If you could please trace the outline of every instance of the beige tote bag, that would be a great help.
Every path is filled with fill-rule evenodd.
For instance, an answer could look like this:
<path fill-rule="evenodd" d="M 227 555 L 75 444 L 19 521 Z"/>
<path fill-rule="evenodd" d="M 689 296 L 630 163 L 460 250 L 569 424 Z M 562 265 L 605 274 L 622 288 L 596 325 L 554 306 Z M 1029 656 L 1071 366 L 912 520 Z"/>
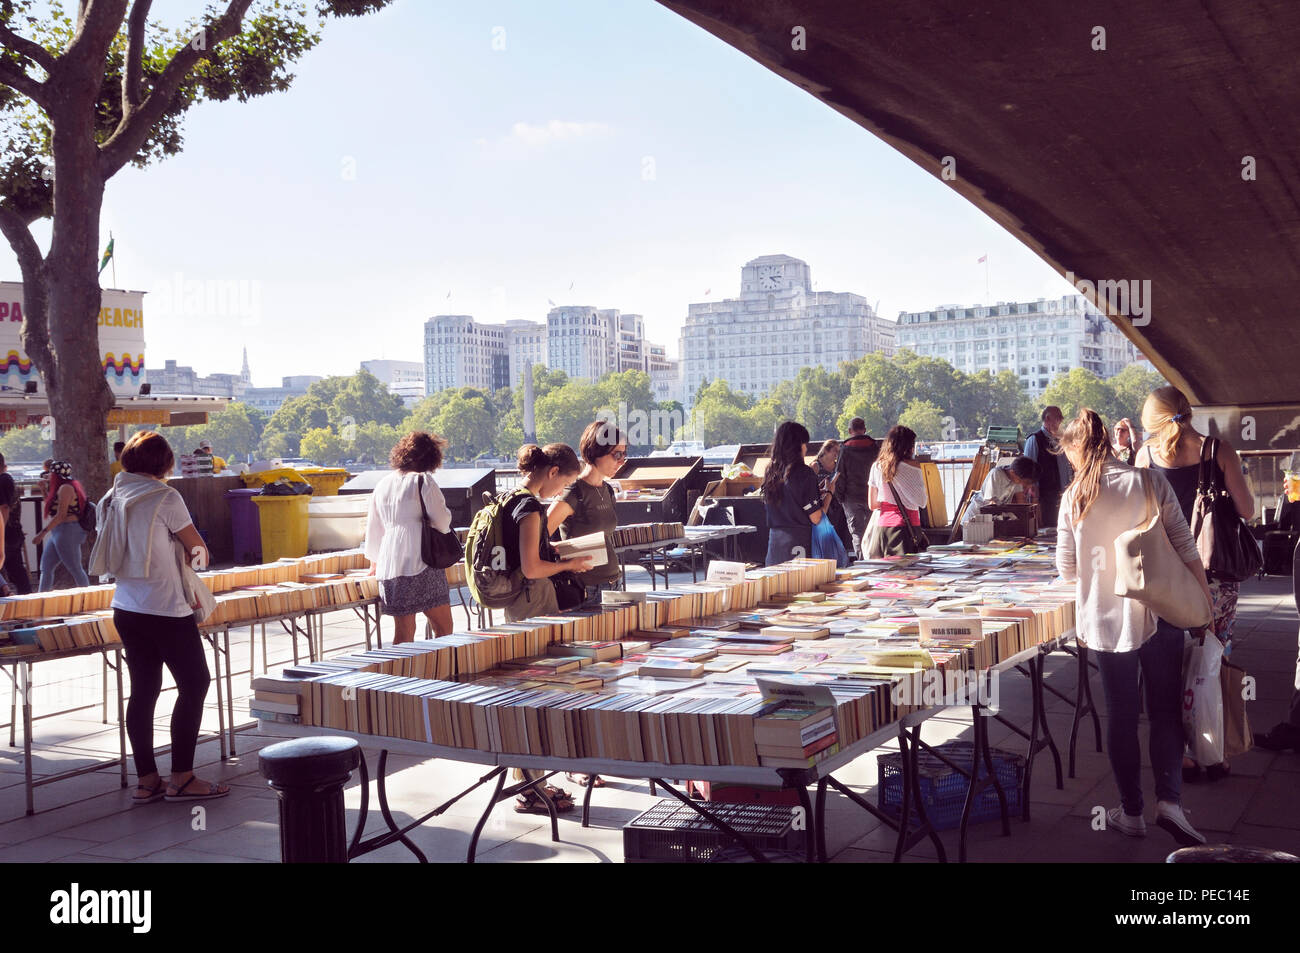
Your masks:
<path fill-rule="evenodd" d="M 1178 628 L 1196 630 L 1211 625 L 1213 612 L 1198 582 L 1174 548 L 1166 533 L 1152 483 L 1153 475 L 1142 469 L 1136 469 L 1145 491 L 1146 515 L 1138 526 L 1119 535 L 1114 542 L 1116 565 L 1115 594 L 1141 602 L 1156 615 Z"/>

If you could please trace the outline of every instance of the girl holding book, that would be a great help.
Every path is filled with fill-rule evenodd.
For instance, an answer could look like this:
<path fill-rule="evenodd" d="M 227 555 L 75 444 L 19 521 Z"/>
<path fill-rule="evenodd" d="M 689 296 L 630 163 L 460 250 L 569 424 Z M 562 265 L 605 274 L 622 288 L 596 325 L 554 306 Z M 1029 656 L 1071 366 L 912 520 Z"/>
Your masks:
<path fill-rule="evenodd" d="M 371 573 L 379 578 L 381 611 L 394 617 L 394 643 L 413 641 L 417 614 L 424 614 L 438 636 L 450 634 L 453 628 L 447 579 L 444 570 L 425 563 L 422 556 L 422 527 L 426 516 L 436 531 L 450 532 L 452 516 L 432 475 L 440 466 L 446 441 L 434 434 L 418 431 L 407 434 L 390 452 L 391 472 L 379 481 L 371 495 L 364 552 L 371 562 Z"/>
<path fill-rule="evenodd" d="M 761 488 L 769 530 L 769 537 L 765 563 L 769 566 L 812 555 L 812 526 L 820 522 L 832 497 L 835 481 L 833 477 L 823 489 L 814 471 L 805 461 L 810 436 L 806 428 L 794 421 L 785 421 L 778 426 L 773 439 L 770 463 L 765 472 Z"/>
<path fill-rule="evenodd" d="M 132 799 L 134 806 L 160 801 L 192 801 L 225 797 L 230 787 L 197 778 L 192 769 L 204 702 L 210 682 L 202 639 L 182 575 L 181 559 L 188 559 L 194 569 L 206 568 L 208 552 L 179 493 L 165 482 L 175 463 L 169 443 L 156 432 L 142 431 L 130 437 L 121 456 L 122 470 L 99 505 L 100 533 L 90 559 L 95 573 L 110 573 L 116 578 L 112 604 L 114 624 L 123 644 L 131 686 L 125 721 L 138 774 L 138 785 Z M 178 687 L 171 718 L 171 783 L 164 785 L 154 759 L 154 711 L 161 690 L 164 665 Z"/>
<path fill-rule="evenodd" d="M 53 589 L 58 566 L 62 564 L 72 577 L 75 586 L 84 587 L 90 584 L 87 574 L 82 565 L 81 549 L 87 535 L 79 521 L 87 505 L 86 495 L 79 481 L 73 479 L 72 465 L 65 461 L 53 461 L 50 466 L 50 482 L 44 505 L 44 513 L 47 521 L 44 527 L 33 539 L 34 545 L 43 545 L 40 562 L 39 592 L 47 592 Z"/>
<path fill-rule="evenodd" d="M 544 447 L 531 444 L 521 447 L 517 456 L 517 467 L 524 478 L 518 500 L 508 506 L 502 526 L 502 540 L 509 562 L 518 564 L 524 579 L 523 590 L 515 602 L 504 609 L 507 622 L 517 622 L 528 618 L 553 614 L 559 610 L 552 577 L 564 571 L 583 572 L 590 567 L 591 557 L 559 560 L 548 539 L 546 507 L 542 500 L 555 498 L 582 469 L 572 447 L 555 442 Z M 541 794 L 530 788 L 516 798 L 515 810 L 520 813 L 548 814 L 549 810 Z M 571 793 L 547 785 L 545 793 L 560 813 L 574 810 Z M 515 779 L 532 781 L 544 776 L 546 772 L 515 769 Z"/>
<path fill-rule="evenodd" d="M 928 495 L 922 470 L 913 460 L 916 437 L 915 431 L 897 424 L 890 430 L 870 471 L 868 483 L 869 506 L 874 511 L 878 511 L 879 547 L 883 556 L 899 556 L 918 551 L 917 541 L 922 538 L 919 510 L 928 504 Z"/>
<path fill-rule="evenodd" d="M 524 586 L 519 598 L 504 610 L 508 623 L 558 612 L 558 603 L 552 577 L 566 571 L 580 573 L 590 568 L 591 558 L 559 559 L 549 541 L 546 506 L 543 501 L 557 497 L 582 469 L 572 447 L 555 442 L 544 447 L 528 444 L 521 448 L 517 457 L 517 466 L 524 479 L 520 489 L 525 491 L 508 509 L 503 527 L 503 539 L 508 559 L 519 566 L 524 579 Z"/>
<path fill-rule="evenodd" d="M 627 439 L 612 421 L 595 420 L 586 427 L 581 438 L 579 448 L 583 463 L 579 476 L 547 510 L 547 529 L 553 533 L 557 528 L 564 540 L 601 532 L 605 536 L 606 562 L 576 576 L 585 588 L 584 608 L 601 604 L 601 590 L 617 589 L 620 575 L 618 561 L 613 546 L 613 533 L 617 526 L 614 487 L 609 482 L 627 457 Z"/>
<path fill-rule="evenodd" d="M 1162 476 L 1123 464 L 1114 457 L 1106 427 L 1095 411 L 1084 408 L 1066 428 L 1060 443 L 1076 474 L 1062 497 L 1058 518 L 1056 565 L 1063 580 L 1076 582 L 1077 630 L 1080 643 L 1095 652 L 1107 704 L 1107 751 L 1122 803 L 1108 812 L 1108 826 L 1132 837 L 1145 836 L 1138 724 L 1140 671 L 1145 693 L 1151 765 L 1155 776 L 1156 822 L 1185 847 L 1206 842 L 1181 809 L 1181 760 L 1185 745 L 1181 716 L 1184 631 L 1155 616 L 1142 602 L 1114 594 L 1117 575 L 1113 544 L 1117 537 L 1148 520 L 1147 480 L 1154 494 L 1165 534 L 1210 603 L 1210 592 L 1191 532 L 1170 482 Z"/>

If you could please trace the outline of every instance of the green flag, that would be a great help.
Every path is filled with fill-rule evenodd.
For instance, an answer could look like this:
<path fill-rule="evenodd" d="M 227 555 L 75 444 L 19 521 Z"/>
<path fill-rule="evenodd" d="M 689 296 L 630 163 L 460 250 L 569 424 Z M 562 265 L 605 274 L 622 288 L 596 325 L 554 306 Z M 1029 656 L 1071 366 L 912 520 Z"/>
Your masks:
<path fill-rule="evenodd" d="M 114 240 L 110 235 L 110 239 L 101 259 L 99 270 L 100 275 L 113 257 L 114 249 Z"/>

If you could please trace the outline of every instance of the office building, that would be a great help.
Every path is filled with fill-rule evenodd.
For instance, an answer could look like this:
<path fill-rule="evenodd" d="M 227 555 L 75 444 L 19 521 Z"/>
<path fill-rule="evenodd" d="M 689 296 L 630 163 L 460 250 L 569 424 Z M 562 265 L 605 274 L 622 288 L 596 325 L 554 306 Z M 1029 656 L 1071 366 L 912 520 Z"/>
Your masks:
<path fill-rule="evenodd" d="M 928 311 L 899 313 L 896 345 L 926 356 L 944 359 L 960 370 L 970 374 L 986 370 L 995 375 L 1007 369 L 1015 373 L 1029 396 L 1039 397 L 1056 375 L 1080 366 L 1105 379 L 1140 359 L 1135 346 L 1083 295 L 1074 294 L 1055 299 L 1040 299 L 1030 302 L 999 302 L 990 306 L 943 305 Z"/>
<path fill-rule="evenodd" d="M 893 356 L 895 322 L 880 319 L 864 296 L 846 292 L 814 291 L 808 263 L 784 254 L 755 258 L 741 268 L 740 297 L 689 305 L 679 349 L 685 403 L 689 409 L 701 385 L 722 378 L 733 388 L 760 398 L 782 381 L 794 378 L 802 367 L 817 366 L 836 371 L 842 362 L 858 359 L 871 351 Z"/>

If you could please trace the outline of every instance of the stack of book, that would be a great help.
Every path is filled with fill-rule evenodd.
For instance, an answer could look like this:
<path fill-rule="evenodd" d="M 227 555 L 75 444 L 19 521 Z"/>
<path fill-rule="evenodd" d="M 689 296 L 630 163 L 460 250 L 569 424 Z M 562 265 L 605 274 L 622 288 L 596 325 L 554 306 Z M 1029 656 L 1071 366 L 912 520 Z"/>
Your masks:
<path fill-rule="evenodd" d="M 679 539 L 685 536 L 684 525 L 679 522 L 632 524 L 617 527 L 612 534 L 615 547 L 646 544 L 668 539 Z"/>

